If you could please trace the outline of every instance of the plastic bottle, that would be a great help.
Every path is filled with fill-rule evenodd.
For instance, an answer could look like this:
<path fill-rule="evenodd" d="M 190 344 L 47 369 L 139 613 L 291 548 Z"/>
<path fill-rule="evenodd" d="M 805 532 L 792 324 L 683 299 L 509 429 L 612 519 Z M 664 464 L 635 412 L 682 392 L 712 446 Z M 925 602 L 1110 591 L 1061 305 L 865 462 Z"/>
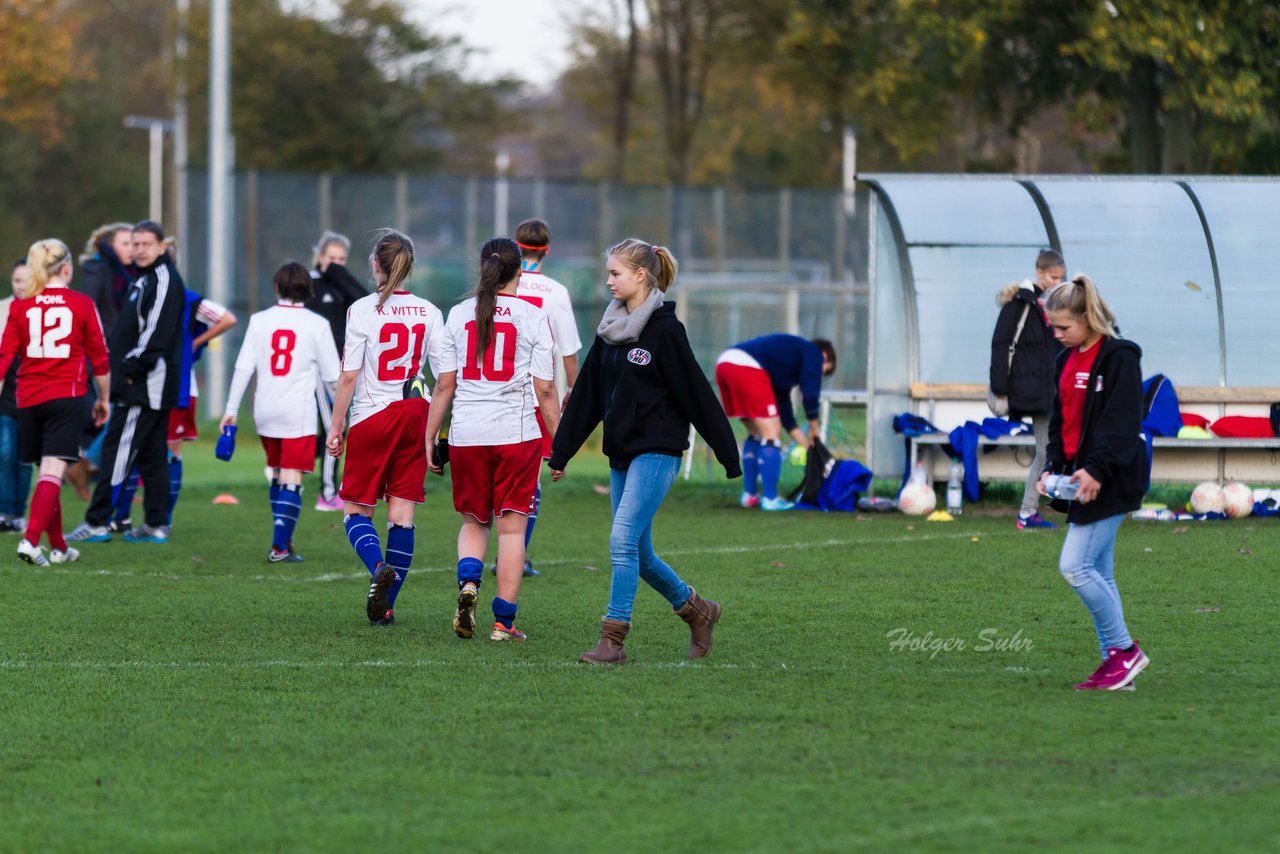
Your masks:
<path fill-rule="evenodd" d="M 953 460 L 950 464 L 946 494 L 946 503 L 947 511 L 954 516 L 962 514 L 963 478 L 963 466 L 961 462 Z"/>
<path fill-rule="evenodd" d="M 928 483 L 928 477 L 923 462 L 917 462 L 908 482 L 914 485 L 923 485 Z"/>

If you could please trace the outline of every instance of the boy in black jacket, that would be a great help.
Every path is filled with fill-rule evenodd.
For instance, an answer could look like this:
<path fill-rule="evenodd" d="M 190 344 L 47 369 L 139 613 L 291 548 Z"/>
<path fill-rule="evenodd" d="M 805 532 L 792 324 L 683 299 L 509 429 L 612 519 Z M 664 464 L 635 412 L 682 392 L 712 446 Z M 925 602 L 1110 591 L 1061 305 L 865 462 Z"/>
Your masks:
<path fill-rule="evenodd" d="M 1090 612 L 1102 651 L 1103 663 L 1088 679 L 1074 686 L 1078 690 L 1131 690 L 1134 679 L 1150 661 L 1128 633 L 1113 567 L 1115 535 L 1126 514 L 1139 508 L 1147 487 L 1146 454 L 1141 434 L 1142 408 L 1141 350 L 1135 343 L 1117 338 L 1113 315 L 1088 277 L 1080 276 L 1051 293 L 1046 305 L 1056 337 L 1067 348 L 1058 359 L 1058 392 L 1049 426 L 1048 462 L 1040 480 L 1040 494 L 1046 494 L 1046 478 L 1051 474 L 1068 475 L 1075 492 L 1070 502 L 1055 495 L 1054 507 L 1067 513 L 1068 529 L 1060 557 L 1060 571 Z"/>
<path fill-rule="evenodd" d="M 601 322 L 555 436 L 548 465 L 558 481 L 567 464 L 596 426 L 604 421 L 603 449 L 610 462 L 613 521 L 610 544 L 613 573 L 610 601 L 597 646 L 578 657 L 581 662 L 619 665 L 627 660 L 624 648 L 639 578 L 662 594 L 691 629 L 690 659 L 705 656 L 711 647 L 713 628 L 722 611 L 718 603 L 703 599 L 654 553 L 651 536 L 653 518 L 677 476 L 691 424 L 703 435 L 730 479 L 741 476 L 737 447 L 730 425 L 692 353 L 684 327 L 675 316 L 674 303 L 664 303 L 663 295 L 674 280 L 678 266 L 668 249 L 630 238 L 612 247 L 608 254 L 609 287 L 614 298 Z"/>
<path fill-rule="evenodd" d="M 123 534 L 126 542 L 167 543 L 170 487 L 166 442 L 169 411 L 177 404 L 182 375 L 181 349 L 184 339 L 185 285 L 165 250 L 163 229 L 154 221 L 144 221 L 133 227 L 134 262 L 140 271 L 107 342 L 111 361 L 111 389 L 112 409 L 103 448 L 102 466 L 104 473 L 98 482 L 83 523 L 66 537 L 77 542 L 102 542 L 112 538 L 106 524 L 130 469 L 136 465 L 144 488 L 145 524 Z"/>

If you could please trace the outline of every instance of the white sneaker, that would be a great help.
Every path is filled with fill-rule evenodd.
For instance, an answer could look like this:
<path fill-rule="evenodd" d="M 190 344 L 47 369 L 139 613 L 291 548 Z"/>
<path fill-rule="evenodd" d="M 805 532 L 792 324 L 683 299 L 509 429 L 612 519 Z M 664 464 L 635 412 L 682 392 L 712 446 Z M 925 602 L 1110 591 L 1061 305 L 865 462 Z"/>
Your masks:
<path fill-rule="evenodd" d="M 52 564 L 64 564 L 74 562 L 78 560 L 80 556 L 79 550 L 69 546 L 65 551 L 53 549 L 50 551 L 49 560 Z"/>
<path fill-rule="evenodd" d="M 36 566 L 46 567 L 50 565 L 48 558 L 45 555 L 42 546 L 32 544 L 24 537 L 19 540 L 17 548 L 17 556 L 21 559 Z"/>
<path fill-rule="evenodd" d="M 792 510 L 796 505 L 780 497 L 771 499 L 769 498 L 762 498 L 760 502 L 761 509 L 772 512 Z"/>

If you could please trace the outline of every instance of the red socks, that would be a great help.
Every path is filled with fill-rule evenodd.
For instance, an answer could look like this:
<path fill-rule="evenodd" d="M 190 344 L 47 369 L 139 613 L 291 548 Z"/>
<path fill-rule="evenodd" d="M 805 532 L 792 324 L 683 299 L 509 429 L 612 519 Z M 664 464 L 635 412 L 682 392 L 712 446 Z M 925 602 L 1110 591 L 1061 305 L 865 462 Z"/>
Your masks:
<path fill-rule="evenodd" d="M 49 475 L 40 477 L 33 494 L 25 537 L 33 545 L 39 545 L 41 536 L 47 529 L 51 546 L 56 549 L 65 550 L 66 544 L 62 534 L 60 501 L 61 479 Z"/>

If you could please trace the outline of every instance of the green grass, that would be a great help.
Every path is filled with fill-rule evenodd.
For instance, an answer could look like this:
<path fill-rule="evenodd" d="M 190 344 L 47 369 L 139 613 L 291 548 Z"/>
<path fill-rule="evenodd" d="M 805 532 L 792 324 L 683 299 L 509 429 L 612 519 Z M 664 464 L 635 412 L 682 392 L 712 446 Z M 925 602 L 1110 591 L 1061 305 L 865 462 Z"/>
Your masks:
<path fill-rule="evenodd" d="M 1273 625 L 1279 545 L 1274 520 L 1194 524 L 1125 523 L 1115 555 L 1130 626 L 1153 659 L 1135 694 L 1076 694 L 1069 686 L 1093 670 L 1097 649 L 1086 613 L 1055 570 L 1061 533 L 1018 533 L 1003 508 L 978 506 L 950 525 L 886 516 L 747 513 L 734 506 L 735 486 L 680 483 L 656 519 L 655 543 L 683 576 L 726 608 L 710 658 L 689 663 L 685 626 L 642 584 L 625 668 L 597 669 L 573 663 L 595 641 L 609 586 L 607 499 L 590 488 L 607 476 L 599 461 L 576 460 L 566 481 L 547 486 L 533 557 L 545 575 L 524 584 L 519 623 L 531 639 L 523 645 L 458 640 L 451 631 L 455 522 L 444 481 L 433 478 L 419 523 L 417 556 L 392 629 L 370 629 L 363 615 L 368 574 L 357 567 L 336 514 L 314 513 L 310 488 L 296 539 L 306 564 L 267 565 L 266 493 L 258 448 L 245 440 L 233 465 L 217 464 L 205 442 L 187 454 L 188 480 L 170 545 L 86 544 L 80 564 L 39 571 L 8 558 L 0 575 L 0 850 L 863 850 L 1022 847 L 1263 850 L 1276 840 L 1280 774 Z M 963 640 L 967 648 L 933 653 L 889 648 L 893 630 Z M 1018 650 L 977 650 L 983 629 L 1031 643 Z M 238 508 L 210 505 L 221 490 L 240 496 Z"/>

